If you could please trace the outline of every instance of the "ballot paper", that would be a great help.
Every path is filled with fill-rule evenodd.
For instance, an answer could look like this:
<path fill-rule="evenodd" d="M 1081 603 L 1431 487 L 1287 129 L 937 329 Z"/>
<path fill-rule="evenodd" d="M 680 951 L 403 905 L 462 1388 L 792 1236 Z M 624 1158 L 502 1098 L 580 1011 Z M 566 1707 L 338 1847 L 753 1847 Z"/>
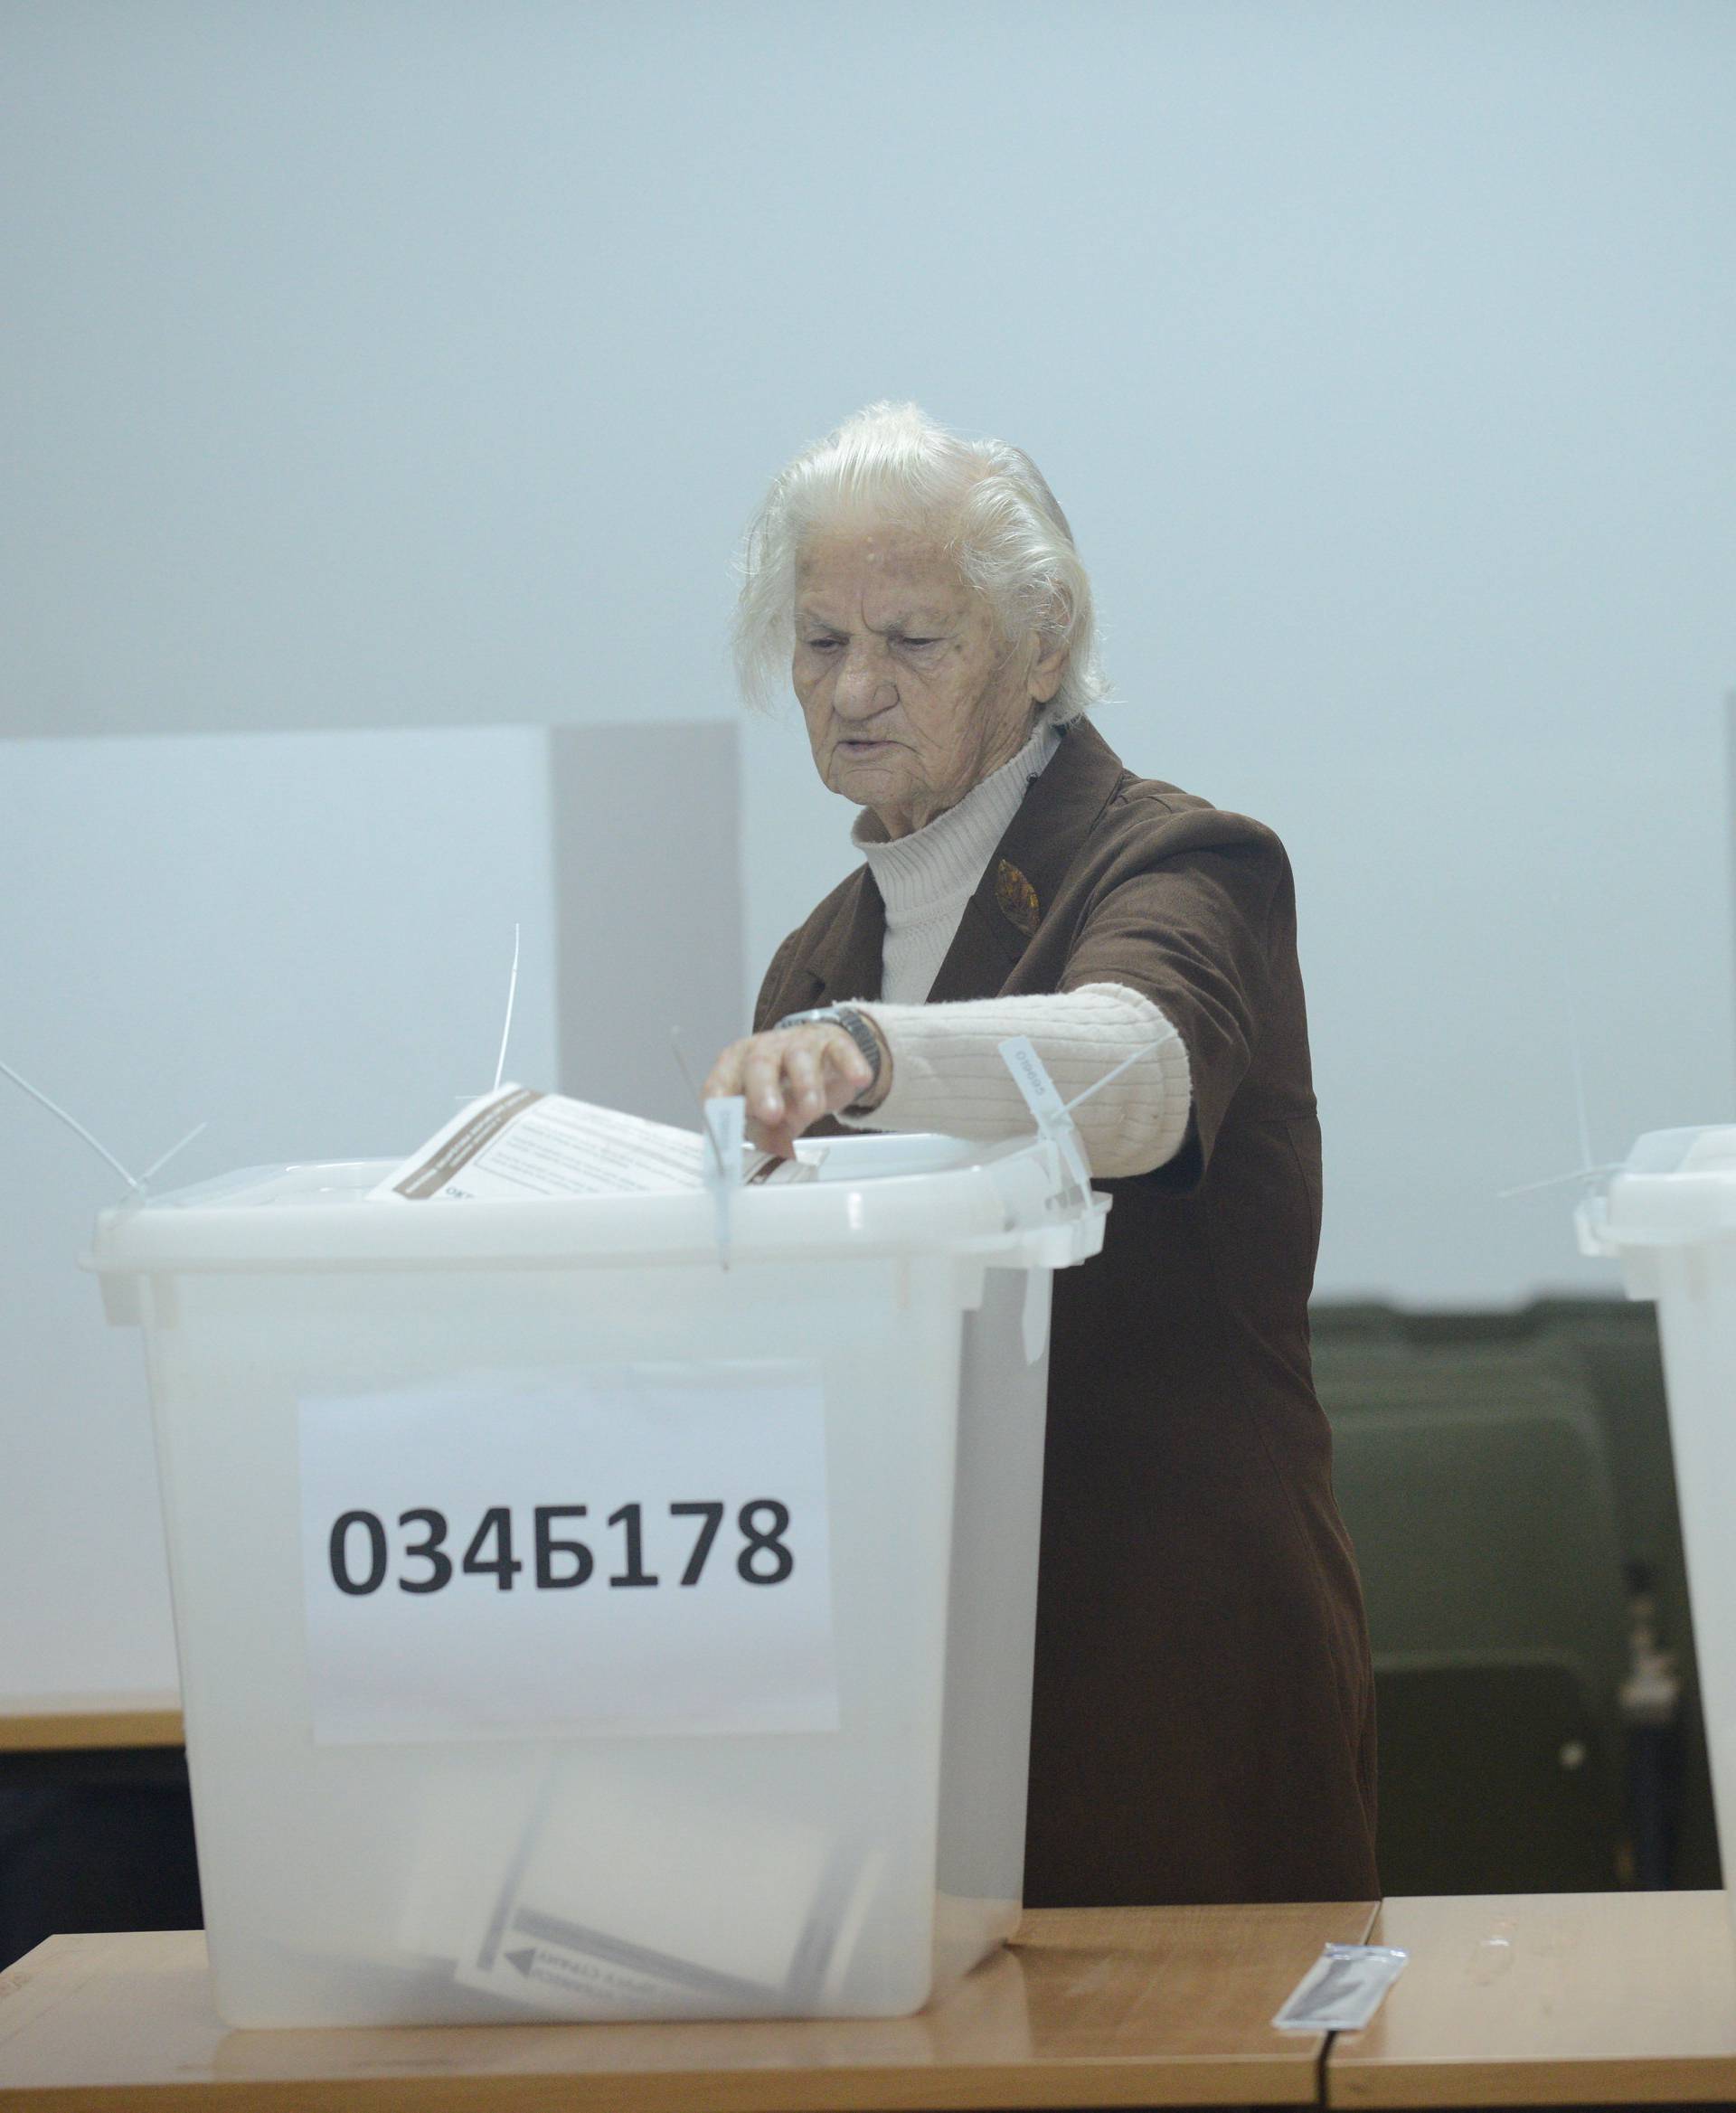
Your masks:
<path fill-rule="evenodd" d="M 845 1975 L 882 1873 L 879 1849 L 831 1835 L 815 1824 L 676 1787 L 643 1770 L 575 1753 L 533 1783 L 449 1783 L 429 1793 L 420 1821 L 420 1846 L 401 1935 L 411 1951 L 452 1961 L 457 1980 L 543 2014 L 580 2019 L 799 2014 L 835 1993 Z"/>
<path fill-rule="evenodd" d="M 473 1101 L 368 1194 L 371 1201 L 461 1200 L 515 1201 L 699 1190 L 706 1186 L 706 1141 L 698 1130 L 691 1131 L 513 1083 Z M 739 1178 L 752 1184 L 814 1179 L 819 1156 L 809 1152 L 795 1161 L 755 1152 L 746 1155 Z"/>

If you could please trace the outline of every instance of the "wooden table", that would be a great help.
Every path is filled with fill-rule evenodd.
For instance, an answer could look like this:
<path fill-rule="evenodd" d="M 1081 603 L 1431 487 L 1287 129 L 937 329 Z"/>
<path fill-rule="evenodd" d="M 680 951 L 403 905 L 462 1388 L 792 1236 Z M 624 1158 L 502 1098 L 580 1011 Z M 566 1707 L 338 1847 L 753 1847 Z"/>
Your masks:
<path fill-rule="evenodd" d="M 1723 1892 L 1654 1892 L 1393 1900 L 1385 1903 L 1368 1942 L 1398 1945 L 1411 1957 L 1368 2031 L 1335 2036 L 1325 2067 L 1329 2107 L 1353 2108 L 1736 2101 L 1736 1954 Z"/>
<path fill-rule="evenodd" d="M 54 1938 L 0 1978 L 0 2113 L 149 2108 L 376 2113 L 797 2113 L 797 2109 L 1318 2104 L 1348 2108 L 1736 2102 L 1736 1951 L 1722 1892 L 1393 1900 L 1382 1909 L 1313 1907 L 1071 1910 L 1032 1913 L 1016 1944 L 921 2016 L 895 2021 L 228 2033 L 210 2008 L 203 1937 L 191 1933 Z M 1268 2020 L 1325 1941 L 1366 1941 L 1399 1944 L 1411 1957 L 1373 2027 L 1333 2040 L 1276 2034 Z"/>
<path fill-rule="evenodd" d="M 53 1938 L 0 1977 L 0 2113 L 261 2108 L 299 2113 L 795 2113 L 795 2109 L 1318 2104 L 1322 2037 L 1277 2033 L 1269 2019 L 1326 1941 L 1363 1941 L 1375 1910 L 1357 1905 L 1052 1910 L 1030 1914 L 1014 1948 L 990 1959 L 949 1995 L 914 2019 L 778 2023 L 519 2026 L 228 2032 L 211 2010 L 203 1935 L 181 1933 Z"/>
<path fill-rule="evenodd" d="M 0 1753 L 180 1747 L 184 1741 L 179 1693 L 166 1691 L 132 1693 L 32 1695 L 0 1695 Z"/>

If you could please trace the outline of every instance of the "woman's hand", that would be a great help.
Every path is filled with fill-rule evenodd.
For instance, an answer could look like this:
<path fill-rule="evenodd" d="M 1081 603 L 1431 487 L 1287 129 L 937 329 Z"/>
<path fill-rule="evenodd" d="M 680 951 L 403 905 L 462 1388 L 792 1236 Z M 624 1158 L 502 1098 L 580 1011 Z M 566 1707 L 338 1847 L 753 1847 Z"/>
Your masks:
<path fill-rule="evenodd" d="M 882 1037 L 880 1074 L 871 1099 L 866 1099 L 873 1079 L 870 1064 L 848 1033 L 834 1023 L 819 1023 L 765 1032 L 731 1044 L 718 1058 L 702 1090 L 705 1099 L 740 1094 L 745 1097 L 749 1135 L 755 1144 L 785 1158 L 794 1157 L 794 1140 L 820 1118 L 853 1106 L 877 1107 L 891 1085 L 892 1055 Z"/>

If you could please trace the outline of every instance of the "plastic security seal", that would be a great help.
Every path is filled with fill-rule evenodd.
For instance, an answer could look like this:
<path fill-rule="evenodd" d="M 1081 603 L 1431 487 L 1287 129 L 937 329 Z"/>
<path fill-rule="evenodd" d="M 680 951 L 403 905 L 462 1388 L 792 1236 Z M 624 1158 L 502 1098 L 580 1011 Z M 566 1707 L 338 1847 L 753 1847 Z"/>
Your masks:
<path fill-rule="evenodd" d="M 1080 1192 L 1090 1191 L 1090 1174 L 1084 1145 L 1072 1118 L 1071 1106 L 1062 1101 L 1060 1094 L 1031 1041 L 1024 1036 L 1004 1040 L 997 1047 L 1031 1112 L 1040 1137 L 1056 1146 Z"/>
<path fill-rule="evenodd" d="M 1271 2022 L 1279 2030 L 1313 2033 L 1361 2030 L 1372 2021 L 1385 1995 L 1408 1962 L 1408 1953 L 1398 1948 L 1327 1943 L 1321 1957 L 1300 1981 Z"/>
<path fill-rule="evenodd" d="M 1064 1102 L 1030 1039 L 1020 1036 L 1003 1041 L 997 1047 L 1035 1122 L 1039 1138 L 1057 1154 L 1071 1180 L 1066 1193 L 1069 1203 L 1083 1203 L 1090 1194 L 1090 1175 L 1088 1157 L 1069 1104 Z M 1047 1347 L 1052 1289 L 1048 1272 L 1033 1268 L 1028 1277 L 1021 1335 L 1027 1363 L 1034 1363 Z"/>
<path fill-rule="evenodd" d="M 729 1267 L 730 1240 L 730 1206 L 731 1193 L 741 1184 L 744 1174 L 745 1099 L 742 1096 L 719 1097 L 703 1103 L 707 1143 L 703 1166 L 705 1183 L 713 1198 L 719 1263 L 726 1271 Z"/>

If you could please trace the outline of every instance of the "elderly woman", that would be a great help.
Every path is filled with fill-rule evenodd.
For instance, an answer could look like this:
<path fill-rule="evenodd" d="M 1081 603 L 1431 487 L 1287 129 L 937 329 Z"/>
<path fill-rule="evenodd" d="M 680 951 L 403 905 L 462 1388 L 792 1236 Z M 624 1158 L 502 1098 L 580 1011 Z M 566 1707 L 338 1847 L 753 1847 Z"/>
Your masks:
<path fill-rule="evenodd" d="M 779 947 L 764 980 L 753 1034 L 720 1056 L 706 1091 L 744 1094 L 760 1140 L 784 1152 L 816 1121 L 998 1139 L 1030 1126 L 996 1044 L 1027 1034 L 1068 1098 L 1135 1060 L 1078 1114 L 1098 1184 L 1115 1197 L 1101 1257 L 1055 1278 L 1024 1897 L 1033 1905 L 1374 1898 L 1373 1688 L 1358 1576 L 1330 1487 L 1328 1430 L 1311 1386 L 1307 1308 L 1320 1225 L 1319 1149 L 1288 860 L 1268 828 L 1127 769 L 1082 714 L 1101 695 L 1090 586 L 1062 512 L 1030 459 L 1004 442 L 961 440 L 910 407 L 874 406 L 795 459 L 776 480 L 749 536 L 738 623 L 738 656 L 750 696 L 788 666 L 821 778 L 854 805 L 861 865 Z"/>

